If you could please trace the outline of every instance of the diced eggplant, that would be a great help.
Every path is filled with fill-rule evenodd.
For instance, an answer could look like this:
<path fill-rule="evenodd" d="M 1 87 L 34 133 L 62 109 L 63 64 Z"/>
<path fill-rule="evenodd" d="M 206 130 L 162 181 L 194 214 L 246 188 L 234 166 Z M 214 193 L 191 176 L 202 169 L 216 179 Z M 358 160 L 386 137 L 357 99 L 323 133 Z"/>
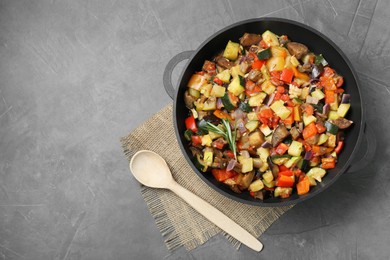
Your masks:
<path fill-rule="evenodd" d="M 225 179 L 224 184 L 225 184 L 230 187 L 230 189 L 236 193 L 241 193 L 241 191 L 238 187 L 237 183 L 233 180 L 235 179 L 230 178 L 226 180 Z"/>
<path fill-rule="evenodd" d="M 342 104 L 346 104 L 350 103 L 350 98 L 351 98 L 350 94 L 343 94 L 342 97 L 341 102 Z"/>
<path fill-rule="evenodd" d="M 221 67 L 226 68 L 224 69 L 229 69 L 234 66 L 234 63 L 230 61 L 226 58 L 221 55 L 220 55 L 215 58 L 216 63 Z"/>
<path fill-rule="evenodd" d="M 244 74 L 248 73 L 248 72 L 251 67 L 250 61 L 247 60 L 243 61 L 240 65 L 240 69 Z"/>
<path fill-rule="evenodd" d="M 316 145 L 318 142 L 319 138 L 319 134 L 317 134 L 313 136 L 308 138 L 304 141 L 307 141 L 305 142 L 311 145 Z"/>
<path fill-rule="evenodd" d="M 290 133 L 292 137 L 293 140 L 297 140 L 299 138 L 300 134 L 300 133 L 296 127 L 295 126 L 290 129 Z"/>
<path fill-rule="evenodd" d="M 262 190 L 261 190 L 257 192 L 256 192 L 254 197 L 258 199 L 263 200 L 263 201 L 271 197 L 272 196 L 272 192 L 270 190 L 266 190 L 264 189 Z"/>
<path fill-rule="evenodd" d="M 275 179 L 276 178 L 278 177 L 279 169 L 278 165 L 277 165 L 272 162 L 272 160 L 270 156 L 268 156 L 267 161 L 267 163 Z"/>
<path fill-rule="evenodd" d="M 197 99 L 197 98 L 191 95 L 190 95 L 188 91 L 185 91 L 184 97 L 184 101 L 187 108 L 191 109 L 194 108 L 194 103 Z"/>
<path fill-rule="evenodd" d="M 317 79 L 322 73 L 324 69 L 323 68 L 322 64 L 317 64 L 319 65 L 313 64 L 311 68 L 311 78 L 313 79 Z"/>
<path fill-rule="evenodd" d="M 203 120 L 205 120 L 207 122 L 211 123 L 215 125 L 217 125 L 221 123 L 221 119 L 217 117 L 213 114 L 209 114 L 205 116 L 204 115 Z"/>
<path fill-rule="evenodd" d="M 206 59 L 203 65 L 202 70 L 213 76 L 216 75 L 216 64 L 214 62 L 207 60 Z"/>
<path fill-rule="evenodd" d="M 257 70 L 258 69 L 254 69 L 250 71 L 248 75 L 248 79 L 254 82 L 256 82 L 260 79 L 262 75 L 261 71 Z"/>
<path fill-rule="evenodd" d="M 252 171 L 245 174 L 240 174 L 238 177 L 236 182 L 237 182 L 238 187 L 242 190 L 246 190 L 252 182 L 255 174 L 255 171 Z"/>
<path fill-rule="evenodd" d="M 284 124 L 279 124 L 275 130 L 274 131 L 271 142 L 273 147 L 275 147 L 281 143 L 286 137 L 290 135 L 290 133 L 287 128 L 286 128 Z"/>
<path fill-rule="evenodd" d="M 240 44 L 245 47 L 248 47 L 252 45 L 256 45 L 262 40 L 262 36 L 257 34 L 245 33 L 240 39 Z"/>
<path fill-rule="evenodd" d="M 294 55 L 297 59 L 301 59 L 304 55 L 308 53 L 308 47 L 301 43 L 293 42 L 289 42 L 286 44 L 289 51 L 291 55 Z"/>
<path fill-rule="evenodd" d="M 346 119 L 342 117 L 340 117 L 340 118 L 332 120 L 330 120 L 331 123 L 335 125 L 340 129 L 345 129 L 352 125 L 353 121 Z"/>

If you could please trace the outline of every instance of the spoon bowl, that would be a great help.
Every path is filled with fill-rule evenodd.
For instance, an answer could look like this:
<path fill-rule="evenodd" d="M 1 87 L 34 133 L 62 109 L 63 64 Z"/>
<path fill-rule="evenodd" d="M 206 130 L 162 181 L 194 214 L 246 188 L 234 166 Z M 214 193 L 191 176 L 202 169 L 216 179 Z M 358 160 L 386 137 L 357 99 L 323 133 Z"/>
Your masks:
<path fill-rule="evenodd" d="M 154 152 L 145 150 L 140 150 L 132 158 L 129 165 L 132 173 L 137 180 L 144 185 L 155 188 L 164 188 L 169 189 L 175 193 L 206 218 L 217 226 L 236 239 L 250 248 L 256 251 L 261 251 L 263 247 L 262 243 L 259 241 L 252 235 L 220 211 L 204 200 L 181 186 L 174 180 L 167 164 L 163 158 Z"/>
<path fill-rule="evenodd" d="M 167 164 L 163 158 L 159 155 L 152 151 L 142 150 L 136 153 L 132 158 L 130 162 L 130 168 L 133 175 L 139 182 L 146 186 L 156 188 L 167 188 L 169 184 L 174 181 L 171 173 Z"/>

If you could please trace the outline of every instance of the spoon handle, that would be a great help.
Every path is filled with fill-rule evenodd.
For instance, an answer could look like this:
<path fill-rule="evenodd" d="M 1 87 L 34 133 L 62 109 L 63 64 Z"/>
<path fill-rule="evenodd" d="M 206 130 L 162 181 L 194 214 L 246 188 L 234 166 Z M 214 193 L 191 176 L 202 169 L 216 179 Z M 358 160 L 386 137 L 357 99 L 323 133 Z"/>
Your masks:
<path fill-rule="evenodd" d="M 262 250 L 263 246 L 261 242 L 259 241 L 252 235 L 220 211 L 213 206 L 190 191 L 181 186 L 177 182 L 173 181 L 169 187 L 169 189 L 175 193 L 206 218 L 224 231 L 229 234 L 236 239 L 250 248 L 258 252 Z"/>

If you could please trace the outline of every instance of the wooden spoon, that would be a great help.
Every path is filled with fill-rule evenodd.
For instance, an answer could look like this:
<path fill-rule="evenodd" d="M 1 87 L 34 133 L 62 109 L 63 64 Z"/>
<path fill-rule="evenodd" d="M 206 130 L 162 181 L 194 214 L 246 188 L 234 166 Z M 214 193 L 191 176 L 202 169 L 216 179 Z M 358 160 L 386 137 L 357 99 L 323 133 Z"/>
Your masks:
<path fill-rule="evenodd" d="M 263 247 L 262 243 L 258 241 L 255 237 L 217 209 L 210 204 L 191 192 L 179 185 L 173 178 L 168 166 L 163 158 L 154 152 L 145 150 L 140 150 L 132 158 L 130 162 L 130 169 L 135 178 L 144 185 L 155 188 L 163 188 L 171 190 L 175 193 L 210 221 L 223 230 L 250 248 L 256 251 L 261 251 Z"/>

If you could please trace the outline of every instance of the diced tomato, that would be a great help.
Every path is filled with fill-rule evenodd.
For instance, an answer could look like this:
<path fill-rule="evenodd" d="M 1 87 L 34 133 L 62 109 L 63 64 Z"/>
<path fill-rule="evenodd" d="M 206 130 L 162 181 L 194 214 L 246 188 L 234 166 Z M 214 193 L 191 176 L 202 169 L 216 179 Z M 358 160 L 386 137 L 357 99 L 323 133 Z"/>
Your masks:
<path fill-rule="evenodd" d="M 276 70 L 272 71 L 271 70 L 270 74 L 272 78 L 277 78 L 275 79 L 280 80 L 281 72 L 282 71 L 274 71 Z M 279 85 L 278 83 L 277 85 Z"/>
<path fill-rule="evenodd" d="M 277 154 L 282 155 L 286 153 L 289 147 L 287 147 L 289 146 L 283 143 L 280 143 L 276 148 L 276 153 L 279 153 Z"/>
<path fill-rule="evenodd" d="M 226 169 L 212 169 L 212 175 L 214 176 L 217 181 L 222 182 L 237 175 L 237 173 L 236 172 L 232 170 L 233 171 L 226 171 Z"/>
<path fill-rule="evenodd" d="M 255 197 L 256 193 L 252 191 L 249 192 L 250 196 Z"/>
<path fill-rule="evenodd" d="M 281 96 L 281 100 L 285 101 L 286 102 L 290 100 L 289 95 L 287 94 L 282 94 Z"/>
<path fill-rule="evenodd" d="M 200 145 L 202 143 L 201 138 L 201 137 L 196 135 L 192 135 L 191 137 L 192 145 L 195 146 Z"/>
<path fill-rule="evenodd" d="M 219 139 L 216 140 L 212 142 L 212 147 L 213 147 L 220 150 L 223 149 L 224 145 L 225 147 L 225 142 L 223 140 Z"/>
<path fill-rule="evenodd" d="M 277 92 L 276 94 L 275 92 L 274 101 L 280 100 L 282 95 L 281 93 Z"/>
<path fill-rule="evenodd" d="M 273 129 L 274 129 L 278 126 L 280 118 L 279 116 L 275 115 L 274 115 L 272 119 L 272 121 L 269 126 Z"/>
<path fill-rule="evenodd" d="M 289 168 L 288 168 L 282 164 L 283 165 L 278 166 L 279 168 L 279 172 L 281 172 L 289 170 Z"/>
<path fill-rule="evenodd" d="M 217 117 L 221 119 L 226 119 L 231 120 L 231 116 L 226 112 L 223 111 L 219 109 L 216 110 L 212 113 Z"/>
<path fill-rule="evenodd" d="M 282 86 L 277 86 L 276 90 L 277 88 L 277 93 L 285 94 L 284 93 L 286 92 L 286 88 Z"/>
<path fill-rule="evenodd" d="M 234 158 L 235 157 L 233 152 L 230 150 L 225 150 L 224 152 L 225 156 L 229 157 L 230 158 Z"/>
<path fill-rule="evenodd" d="M 335 149 L 336 154 L 339 154 L 343 147 L 344 143 L 344 141 L 339 141 Z"/>
<path fill-rule="evenodd" d="M 245 90 L 245 91 L 246 96 L 250 96 L 249 97 L 254 95 L 260 92 L 261 92 L 261 87 L 257 85 L 255 85 L 251 90 L 247 90 L 249 89 Z"/>
<path fill-rule="evenodd" d="M 326 128 L 322 122 L 321 121 L 316 123 L 317 130 L 319 134 L 324 133 L 326 130 Z"/>
<path fill-rule="evenodd" d="M 335 167 L 336 161 L 335 163 L 335 158 L 333 157 L 329 157 L 331 158 L 322 158 L 321 160 L 322 166 L 320 166 L 324 169 L 331 169 Z"/>
<path fill-rule="evenodd" d="M 280 193 L 280 197 L 286 199 L 284 198 L 288 198 L 292 195 L 288 193 L 282 193 L 281 195 Z"/>
<path fill-rule="evenodd" d="M 268 48 L 269 47 L 267 43 L 263 40 L 260 41 L 260 46 L 264 49 Z"/>
<path fill-rule="evenodd" d="M 198 71 L 200 72 L 196 72 L 195 74 L 202 75 L 202 76 L 206 73 L 203 71 Z"/>
<path fill-rule="evenodd" d="M 298 168 L 293 171 L 293 172 L 296 177 L 299 178 L 302 176 L 305 176 L 304 172 L 303 172 Z"/>
<path fill-rule="evenodd" d="M 324 87 L 325 90 L 336 90 L 337 88 L 337 86 L 336 86 L 334 78 L 330 77 L 328 77 L 322 76 L 324 77 L 320 77 L 320 79 L 319 84 L 323 87 Z"/>
<path fill-rule="evenodd" d="M 294 174 L 291 170 L 287 169 L 288 170 L 280 171 L 278 174 L 278 176 L 284 175 L 285 176 L 293 176 Z"/>
<path fill-rule="evenodd" d="M 292 187 L 294 184 L 294 178 L 290 176 L 286 175 L 281 175 L 279 172 L 279 175 L 276 180 L 276 186 L 283 187 Z"/>
<path fill-rule="evenodd" d="M 223 84 L 222 80 L 217 77 L 214 77 L 213 81 L 217 84 L 219 85 L 223 85 Z"/>
<path fill-rule="evenodd" d="M 307 114 L 308 115 L 312 115 L 314 114 L 314 110 L 313 106 L 308 103 L 304 103 L 306 104 L 302 105 L 303 112 Z"/>
<path fill-rule="evenodd" d="M 298 195 L 302 195 L 308 193 L 310 189 L 310 181 L 308 176 L 305 176 L 303 179 L 298 182 L 296 186 Z"/>
<path fill-rule="evenodd" d="M 263 108 L 260 112 L 260 117 L 271 118 L 273 117 L 273 113 L 272 109 L 268 108 Z"/>
<path fill-rule="evenodd" d="M 338 76 L 340 77 L 337 77 L 336 86 L 339 88 L 342 86 L 344 82 L 344 78 L 342 76 Z"/>
<path fill-rule="evenodd" d="M 325 90 L 325 103 L 330 104 L 334 102 L 335 101 L 335 97 L 334 96 L 335 92 L 332 90 Z"/>
<path fill-rule="evenodd" d="M 266 60 L 255 60 L 252 64 L 252 69 L 262 70 L 261 69 L 264 64 L 265 64 Z"/>
<path fill-rule="evenodd" d="M 306 140 L 311 137 L 316 135 L 318 132 L 317 128 L 314 122 L 312 122 L 303 129 L 302 133 L 304 140 Z"/>
<path fill-rule="evenodd" d="M 293 70 L 288 68 L 284 68 L 281 73 L 280 78 L 283 81 L 287 83 L 291 83 L 293 78 L 294 74 Z"/>
<path fill-rule="evenodd" d="M 334 70 L 332 69 L 328 66 L 326 66 L 325 68 L 324 66 L 323 76 L 326 77 L 333 77 L 334 75 Z"/>
<path fill-rule="evenodd" d="M 339 93 L 343 93 L 346 91 L 344 89 L 340 87 L 341 88 L 337 88 L 337 89 L 333 91 L 336 93 L 341 94 Z"/>
<path fill-rule="evenodd" d="M 194 116 L 190 116 L 185 119 L 185 121 L 186 129 L 190 129 L 192 132 L 196 133 L 198 129 L 196 124 Z"/>

